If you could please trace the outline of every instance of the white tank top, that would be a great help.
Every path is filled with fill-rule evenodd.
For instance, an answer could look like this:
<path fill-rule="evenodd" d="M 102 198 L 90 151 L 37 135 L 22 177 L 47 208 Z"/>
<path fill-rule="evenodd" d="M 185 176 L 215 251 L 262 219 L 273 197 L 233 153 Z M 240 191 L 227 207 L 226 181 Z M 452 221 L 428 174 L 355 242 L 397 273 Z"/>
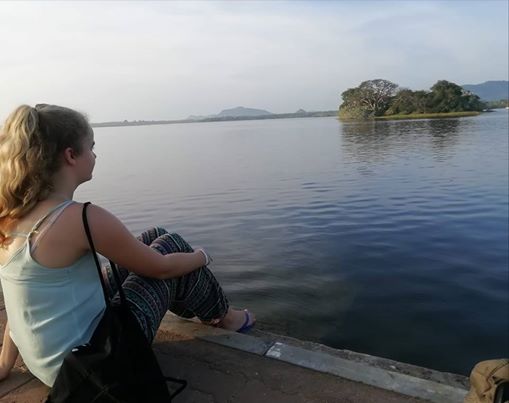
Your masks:
<path fill-rule="evenodd" d="M 0 276 L 11 337 L 18 349 L 25 364 L 32 373 L 49 387 L 53 385 L 64 358 L 75 346 L 87 343 L 101 318 L 105 308 L 104 296 L 92 253 L 87 253 L 70 266 L 58 269 L 45 267 L 33 260 L 31 252 L 30 238 L 44 220 L 53 214 L 53 221 L 72 201 L 66 201 L 53 209 L 36 223 L 28 235 L 24 245 L 14 253 L 6 264 L 0 267 Z"/>

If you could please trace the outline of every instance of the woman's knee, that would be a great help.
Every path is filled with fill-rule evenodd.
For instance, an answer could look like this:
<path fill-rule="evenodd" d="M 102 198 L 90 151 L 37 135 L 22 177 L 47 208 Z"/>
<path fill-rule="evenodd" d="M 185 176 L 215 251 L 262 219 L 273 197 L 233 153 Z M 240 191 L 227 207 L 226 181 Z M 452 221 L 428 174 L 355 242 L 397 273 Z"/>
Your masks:
<path fill-rule="evenodd" d="M 177 246 L 180 252 L 193 252 L 193 248 L 189 245 L 189 243 L 182 238 L 183 237 L 176 233 L 171 233 L 169 234 L 165 234 L 165 236 L 170 237 Z"/>
<path fill-rule="evenodd" d="M 169 232 L 165 229 L 161 227 L 153 227 L 141 233 L 138 237 L 139 240 L 147 245 L 149 245 L 155 240 L 159 237 Z"/>
<path fill-rule="evenodd" d="M 168 232 L 165 228 L 157 226 L 155 226 L 146 231 L 154 234 L 155 238 L 156 238 L 163 235 L 168 233 Z"/>
<path fill-rule="evenodd" d="M 157 238 L 151 245 L 153 247 L 160 251 L 162 254 L 183 252 L 188 253 L 193 251 L 192 247 L 177 233 L 165 233 Z"/>

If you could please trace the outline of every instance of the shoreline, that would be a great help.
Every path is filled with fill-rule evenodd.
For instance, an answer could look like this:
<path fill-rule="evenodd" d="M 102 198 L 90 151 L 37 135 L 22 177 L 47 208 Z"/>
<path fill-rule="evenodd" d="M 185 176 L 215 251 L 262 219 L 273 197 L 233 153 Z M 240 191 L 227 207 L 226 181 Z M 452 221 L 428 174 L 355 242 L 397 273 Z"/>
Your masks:
<path fill-rule="evenodd" d="M 374 121 L 398 120 L 402 120 L 407 119 L 411 120 L 418 119 L 429 119 L 452 118 L 464 117 L 477 116 L 483 112 L 473 111 L 469 111 L 467 112 L 458 112 L 436 113 L 410 114 L 403 114 L 383 116 L 374 117 Z"/>
<path fill-rule="evenodd" d="M 342 119 L 338 117 L 338 111 L 333 110 L 331 111 L 324 111 L 280 114 L 276 114 L 256 116 L 222 117 L 215 117 L 200 119 L 156 120 L 152 121 L 123 121 L 101 122 L 91 123 L 91 127 L 118 127 L 141 126 L 196 123 L 218 122 L 241 121 L 277 119 L 309 118 L 316 117 L 337 117 L 341 121 L 350 122 L 367 121 L 356 119 Z M 403 114 L 384 116 L 378 116 L 368 120 L 376 121 L 399 120 L 434 119 L 469 117 L 478 116 L 484 112 L 471 111 L 466 112 L 431 113 L 417 114 Z"/>
<path fill-rule="evenodd" d="M 221 117 L 215 117 L 200 119 L 159 120 L 151 121 L 121 121 L 91 123 L 91 127 L 111 127 L 134 126 L 161 125 L 169 124 L 192 123 L 217 122 L 255 120 L 278 119 L 298 118 L 321 117 L 337 116 L 337 111 L 324 111 L 308 112 L 294 113 L 276 114 L 256 116 Z"/>

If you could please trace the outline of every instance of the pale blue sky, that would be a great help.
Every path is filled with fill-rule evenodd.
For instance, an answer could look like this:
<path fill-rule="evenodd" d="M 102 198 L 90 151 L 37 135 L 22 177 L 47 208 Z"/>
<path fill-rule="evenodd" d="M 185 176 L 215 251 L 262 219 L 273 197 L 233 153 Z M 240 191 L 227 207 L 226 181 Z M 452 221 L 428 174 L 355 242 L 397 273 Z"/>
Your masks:
<path fill-rule="evenodd" d="M 328 110 L 338 108 L 341 92 L 368 79 L 385 78 L 412 89 L 427 89 L 440 78 L 463 84 L 508 79 L 508 1 L 386 1 L 366 1 L 282 2 L 278 1 L 138 2 L 0 2 L 0 117 L 2 121 L 17 104 L 53 103 L 73 107 L 88 113 L 92 121 L 184 118 L 191 114 L 204 115 L 216 113 L 223 109 L 238 106 L 261 108 L 276 113 L 293 112 L 300 108 L 307 110 Z"/>

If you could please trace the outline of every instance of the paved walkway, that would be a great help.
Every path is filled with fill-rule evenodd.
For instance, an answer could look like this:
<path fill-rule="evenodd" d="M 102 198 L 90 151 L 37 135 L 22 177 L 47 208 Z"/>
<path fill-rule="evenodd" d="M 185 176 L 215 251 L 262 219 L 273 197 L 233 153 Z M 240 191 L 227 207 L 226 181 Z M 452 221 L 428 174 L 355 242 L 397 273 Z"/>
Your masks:
<path fill-rule="evenodd" d="M 322 403 L 349 402 L 373 402 L 394 403 L 434 401 L 460 403 L 465 392 L 465 378 L 455 375 L 441 373 L 360 354 L 330 349 L 326 347 L 253 330 L 252 335 L 242 335 L 181 320 L 169 314 L 164 321 L 153 345 L 165 374 L 188 380 L 189 386 L 175 399 L 175 403 L 286 402 L 291 403 L 318 402 Z M 22 403 L 43 402 L 49 389 L 33 377 L 19 361 L 11 376 L 0 384 L 0 402 L 13 402 Z M 6 320 L 5 310 L 0 310 L 0 331 L 2 335 Z M 356 382 L 350 379 L 356 379 L 370 384 Z M 406 394 L 393 392 L 400 391 Z"/>

